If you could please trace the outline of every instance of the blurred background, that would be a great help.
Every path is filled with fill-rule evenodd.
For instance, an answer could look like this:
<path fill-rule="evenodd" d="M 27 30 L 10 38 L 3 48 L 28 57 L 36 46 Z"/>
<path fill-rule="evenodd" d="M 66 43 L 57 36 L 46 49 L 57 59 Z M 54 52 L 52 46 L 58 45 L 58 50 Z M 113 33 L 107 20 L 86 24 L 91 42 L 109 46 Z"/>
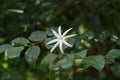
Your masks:
<path fill-rule="evenodd" d="M 61 25 L 63 30 L 65 30 L 71 27 L 72 27 L 74 32 L 80 35 L 85 34 L 86 36 L 81 38 L 83 38 L 86 40 L 82 41 L 84 45 L 83 49 L 88 48 L 89 50 L 89 54 L 87 55 L 100 54 L 105 55 L 110 49 L 115 48 L 120 48 L 120 39 L 119 41 L 120 33 L 120 0 L 0 0 L 0 44 L 10 43 L 10 41 L 17 37 L 24 36 L 22 37 L 27 37 L 34 31 L 40 30 L 45 31 L 50 27 L 57 27 Z M 62 72 L 62 75 L 57 75 L 57 73 L 53 74 L 49 71 L 45 72 L 38 68 L 36 69 L 30 68 L 29 66 L 22 57 L 18 59 L 14 59 L 10 60 L 6 57 L 4 57 L 4 54 L 0 54 L 0 80 L 61 80 L 53 77 L 62 77 L 66 80 L 68 80 L 66 74 Z M 95 69 L 91 68 L 88 69 L 83 72 L 77 72 L 73 74 L 75 78 L 71 80 L 119 80 L 120 78 L 120 64 L 119 67 L 113 66 L 111 69 L 107 64 L 102 72 L 97 72 Z M 45 50 L 44 53 L 47 54 L 45 46 L 42 46 L 42 49 Z M 90 36 L 94 36 L 94 40 L 90 40 Z M 117 60 L 118 63 L 120 60 Z M 88 46 L 92 45 L 92 47 Z"/>

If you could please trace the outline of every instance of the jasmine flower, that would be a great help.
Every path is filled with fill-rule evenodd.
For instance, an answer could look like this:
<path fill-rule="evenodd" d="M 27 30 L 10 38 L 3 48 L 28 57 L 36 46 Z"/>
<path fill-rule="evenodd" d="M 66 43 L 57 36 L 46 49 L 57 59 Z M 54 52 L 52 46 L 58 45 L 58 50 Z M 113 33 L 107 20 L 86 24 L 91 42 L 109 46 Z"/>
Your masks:
<path fill-rule="evenodd" d="M 53 47 L 51 48 L 50 52 L 53 52 L 56 48 L 58 45 L 61 52 L 62 53 L 64 53 L 63 48 L 63 44 L 69 47 L 72 47 L 72 45 L 67 42 L 66 39 L 67 39 L 76 35 L 77 34 L 67 35 L 69 36 L 65 35 L 73 28 L 70 28 L 67 30 L 62 34 L 61 27 L 60 25 L 58 28 L 58 33 L 54 30 L 52 28 L 52 32 L 56 38 L 57 39 L 54 39 L 48 42 L 47 45 L 55 43 Z"/>

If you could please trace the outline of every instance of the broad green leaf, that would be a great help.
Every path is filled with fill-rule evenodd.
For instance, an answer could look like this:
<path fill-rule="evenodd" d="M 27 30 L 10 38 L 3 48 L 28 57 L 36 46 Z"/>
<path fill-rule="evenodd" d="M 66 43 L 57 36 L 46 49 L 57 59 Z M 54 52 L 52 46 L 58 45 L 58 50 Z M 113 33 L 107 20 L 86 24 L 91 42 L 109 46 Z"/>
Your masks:
<path fill-rule="evenodd" d="M 88 58 L 84 59 L 83 64 L 85 67 L 90 67 L 91 66 L 98 70 L 99 71 L 103 70 L 105 64 L 105 60 L 103 56 L 101 55 L 96 55 L 98 56 L 94 56 L 86 57 Z"/>
<path fill-rule="evenodd" d="M 20 54 L 24 48 L 25 47 L 13 47 L 9 49 L 8 49 L 6 53 L 5 53 L 10 59 L 19 57 L 20 55 Z"/>
<path fill-rule="evenodd" d="M 40 48 L 37 46 L 33 46 L 29 48 L 28 48 L 26 52 L 25 53 L 25 60 L 31 65 L 32 64 L 36 64 L 36 62 L 38 58 L 38 57 L 40 54 Z"/>
<path fill-rule="evenodd" d="M 45 70 L 47 66 L 51 63 L 56 59 L 58 55 L 56 54 L 49 54 L 43 58 L 41 62 L 41 64 L 40 64 L 42 69 Z"/>
<path fill-rule="evenodd" d="M 116 76 L 120 77 L 120 64 L 115 64 L 111 66 L 110 69 Z"/>
<path fill-rule="evenodd" d="M 27 41 L 27 39 L 23 37 L 18 37 L 20 38 L 17 38 L 11 41 L 11 44 L 14 46 L 25 45 L 30 43 L 28 39 Z"/>
<path fill-rule="evenodd" d="M 46 39 L 46 33 L 42 31 L 34 31 L 34 33 L 33 31 L 29 37 L 30 40 L 33 41 L 37 41 L 41 42 Z"/>
<path fill-rule="evenodd" d="M 73 55 L 69 55 L 69 56 L 62 59 L 57 62 L 54 67 L 59 67 L 63 69 L 68 69 L 72 67 L 74 59 L 74 56 Z"/>
<path fill-rule="evenodd" d="M 8 44 L 2 44 L 4 45 L 0 45 L 0 53 L 2 53 L 6 51 L 11 48 L 12 48 L 12 46 Z"/>
<path fill-rule="evenodd" d="M 85 50 L 81 51 L 74 54 L 79 58 L 85 58 L 87 54 L 87 50 Z"/>
<path fill-rule="evenodd" d="M 113 63 L 115 58 L 119 58 L 120 56 L 120 49 L 114 49 L 110 50 L 106 55 L 105 58 L 107 63 Z"/>

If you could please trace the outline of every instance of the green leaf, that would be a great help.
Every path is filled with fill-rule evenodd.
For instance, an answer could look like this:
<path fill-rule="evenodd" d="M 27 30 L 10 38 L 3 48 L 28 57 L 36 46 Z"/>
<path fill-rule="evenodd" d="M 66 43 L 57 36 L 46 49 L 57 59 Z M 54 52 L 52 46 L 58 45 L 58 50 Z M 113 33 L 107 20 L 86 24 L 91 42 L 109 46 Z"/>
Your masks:
<path fill-rule="evenodd" d="M 13 47 L 9 49 L 8 49 L 6 53 L 5 53 L 10 59 L 19 57 L 20 55 L 20 54 L 24 48 L 25 47 Z"/>
<path fill-rule="evenodd" d="M 93 39 L 95 34 L 93 31 L 88 31 L 84 33 L 80 36 L 80 39 L 83 39 L 88 41 L 89 40 Z"/>
<path fill-rule="evenodd" d="M 107 63 L 113 63 L 115 58 L 119 58 L 120 56 L 120 49 L 114 49 L 110 50 L 106 55 L 105 58 Z"/>
<path fill-rule="evenodd" d="M 74 44 L 77 46 L 79 46 L 80 41 L 82 40 L 89 41 L 93 39 L 95 35 L 96 34 L 92 31 L 88 31 L 84 33 L 79 36 L 79 34 L 76 38 L 76 40 Z"/>
<path fill-rule="evenodd" d="M 101 55 L 96 55 L 98 56 L 94 56 L 86 57 L 88 58 L 84 59 L 83 64 L 86 68 L 91 66 L 98 70 L 98 71 L 102 71 L 104 67 L 105 63 L 105 60 L 103 56 Z"/>
<path fill-rule="evenodd" d="M 28 39 L 27 41 L 27 39 L 23 37 L 18 37 L 20 38 L 17 38 L 11 41 L 11 44 L 14 46 L 26 45 L 30 43 Z"/>
<path fill-rule="evenodd" d="M 69 56 L 60 60 L 56 63 L 54 67 L 59 67 L 63 69 L 68 69 L 72 67 L 74 59 L 74 56 L 73 55 L 69 55 Z"/>
<path fill-rule="evenodd" d="M 108 36 L 109 37 L 110 36 L 110 32 L 108 31 L 103 31 L 102 34 L 99 35 L 97 39 L 98 41 L 102 42 L 106 40 Z"/>
<path fill-rule="evenodd" d="M 74 54 L 79 58 L 85 58 L 87 54 L 87 51 L 89 50 L 85 50 L 81 51 Z"/>
<path fill-rule="evenodd" d="M 117 39 L 116 42 L 120 47 L 120 39 Z"/>
<path fill-rule="evenodd" d="M 11 48 L 12 48 L 12 46 L 8 44 L 2 44 L 4 45 L 0 45 L 0 53 L 2 53 L 6 51 Z"/>
<path fill-rule="evenodd" d="M 28 64 L 32 65 L 33 63 L 35 65 L 37 60 L 40 53 L 40 48 L 37 46 L 33 46 L 29 48 L 28 48 L 26 52 L 25 53 L 25 59 L 28 63 Z"/>
<path fill-rule="evenodd" d="M 119 64 L 115 64 L 110 67 L 110 69 L 116 76 L 120 77 L 120 62 Z"/>
<path fill-rule="evenodd" d="M 33 41 L 37 41 L 41 42 L 46 39 L 46 33 L 42 31 L 34 31 L 34 33 L 33 31 L 29 37 L 30 40 Z"/>
<path fill-rule="evenodd" d="M 49 54 L 43 58 L 41 62 L 41 64 L 40 64 L 42 69 L 45 70 L 47 66 L 51 63 L 56 59 L 58 55 L 56 54 Z"/>

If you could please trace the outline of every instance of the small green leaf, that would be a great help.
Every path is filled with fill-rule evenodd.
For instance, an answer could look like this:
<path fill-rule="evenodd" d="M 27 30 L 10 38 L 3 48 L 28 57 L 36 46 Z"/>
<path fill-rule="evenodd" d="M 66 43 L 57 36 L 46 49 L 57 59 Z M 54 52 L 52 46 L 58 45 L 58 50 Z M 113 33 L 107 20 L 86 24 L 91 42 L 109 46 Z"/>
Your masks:
<path fill-rule="evenodd" d="M 40 53 L 40 48 L 37 46 L 33 46 L 29 48 L 28 48 L 26 52 L 25 53 L 25 59 L 28 63 L 28 64 L 32 65 L 30 64 L 36 64 L 36 62 Z"/>
<path fill-rule="evenodd" d="M 5 53 L 10 59 L 19 57 L 20 55 L 20 54 L 24 48 L 25 47 L 13 47 L 9 49 L 8 49 L 6 53 Z"/>
<path fill-rule="evenodd" d="M 101 55 L 96 55 L 98 56 L 94 56 L 86 57 L 88 58 L 84 59 L 83 64 L 85 67 L 90 67 L 91 66 L 98 70 L 98 71 L 102 71 L 104 67 L 105 63 L 105 60 L 103 56 Z"/>
<path fill-rule="evenodd" d="M 34 31 L 34 33 L 33 31 L 29 37 L 30 40 L 33 41 L 37 41 L 41 42 L 46 39 L 46 33 L 42 31 Z"/>
<path fill-rule="evenodd" d="M 77 52 L 75 55 L 79 58 L 85 58 L 87 54 L 87 50 L 82 50 L 84 51 Z"/>
<path fill-rule="evenodd" d="M 107 63 L 113 63 L 115 58 L 119 58 L 120 56 L 120 49 L 114 49 L 110 50 L 106 55 L 105 58 Z"/>
<path fill-rule="evenodd" d="M 17 38 L 11 41 L 12 46 L 16 46 L 25 45 L 30 43 L 28 39 L 27 41 L 27 39 L 23 37 L 18 37 L 20 38 Z"/>
<path fill-rule="evenodd" d="M 43 58 L 41 62 L 41 64 L 40 64 L 42 69 L 45 70 L 47 66 L 51 63 L 56 59 L 58 55 L 56 54 L 49 54 Z"/>
<path fill-rule="evenodd" d="M 59 67 L 63 69 L 67 69 L 72 67 L 74 59 L 74 56 L 73 55 L 69 55 L 69 56 L 58 61 L 55 65 L 55 67 Z"/>
<path fill-rule="evenodd" d="M 2 44 L 4 45 L 0 45 L 0 53 L 2 53 L 6 51 L 11 48 L 12 48 L 12 46 L 8 44 Z"/>

